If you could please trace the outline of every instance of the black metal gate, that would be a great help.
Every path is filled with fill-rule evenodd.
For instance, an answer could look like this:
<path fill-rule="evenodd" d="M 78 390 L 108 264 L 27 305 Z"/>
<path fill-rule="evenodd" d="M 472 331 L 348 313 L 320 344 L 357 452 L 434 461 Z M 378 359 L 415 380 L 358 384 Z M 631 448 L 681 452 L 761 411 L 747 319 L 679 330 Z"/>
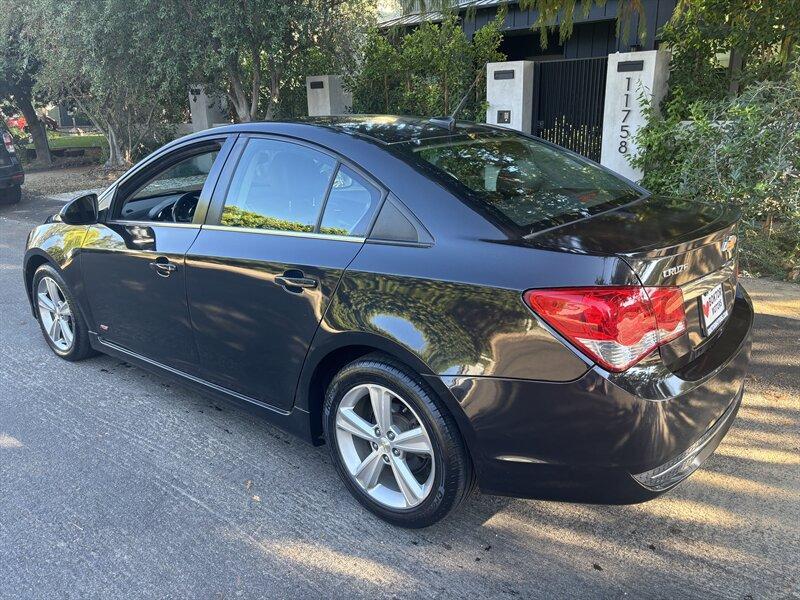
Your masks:
<path fill-rule="evenodd" d="M 534 66 L 533 105 L 533 134 L 576 152 L 599 163 L 602 140 L 603 116 L 607 66 L 607 57 L 595 58 L 562 60 L 549 62 L 537 62 Z"/>

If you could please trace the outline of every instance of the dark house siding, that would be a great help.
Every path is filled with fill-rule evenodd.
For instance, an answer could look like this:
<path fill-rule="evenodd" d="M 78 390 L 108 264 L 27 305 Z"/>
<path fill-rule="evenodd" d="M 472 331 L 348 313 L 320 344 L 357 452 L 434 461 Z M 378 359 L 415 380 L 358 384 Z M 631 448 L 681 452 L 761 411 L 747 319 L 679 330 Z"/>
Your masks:
<path fill-rule="evenodd" d="M 672 17 L 677 0 L 643 0 L 646 33 L 643 39 L 638 37 L 639 15 L 633 17 L 628 36 L 617 38 L 616 30 L 617 0 L 608 0 L 604 6 L 593 6 L 585 18 L 580 10 L 574 21 L 573 35 L 562 46 L 558 44 L 557 36 L 552 37 L 545 50 L 539 46 L 539 33 L 530 31 L 539 13 L 534 10 L 521 10 L 518 4 L 510 4 L 503 28 L 507 41 L 520 35 L 523 39 L 508 42 L 504 48 L 509 60 L 536 59 L 537 55 L 547 59 L 560 58 L 581 58 L 596 57 L 619 51 L 650 50 L 657 48 L 657 32 Z M 470 39 L 475 31 L 495 18 L 497 6 L 475 8 L 472 15 L 462 11 L 462 26 Z"/>

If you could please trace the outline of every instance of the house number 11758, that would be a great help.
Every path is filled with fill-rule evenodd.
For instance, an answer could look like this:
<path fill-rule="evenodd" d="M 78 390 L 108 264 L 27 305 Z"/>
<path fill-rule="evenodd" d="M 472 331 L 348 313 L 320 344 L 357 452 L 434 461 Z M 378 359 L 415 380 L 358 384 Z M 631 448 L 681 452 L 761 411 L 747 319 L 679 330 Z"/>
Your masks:
<path fill-rule="evenodd" d="M 632 110 L 630 107 L 631 77 L 626 77 L 626 90 L 624 94 L 624 105 L 622 109 L 623 117 L 620 127 L 618 152 L 624 154 L 628 154 L 628 139 L 630 136 L 629 126 L 626 122 Z"/>

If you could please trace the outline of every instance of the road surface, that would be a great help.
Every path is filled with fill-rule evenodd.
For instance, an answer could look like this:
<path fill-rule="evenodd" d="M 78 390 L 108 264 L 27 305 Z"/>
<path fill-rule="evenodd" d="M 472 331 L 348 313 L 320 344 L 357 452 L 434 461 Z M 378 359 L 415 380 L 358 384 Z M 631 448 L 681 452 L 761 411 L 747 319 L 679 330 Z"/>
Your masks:
<path fill-rule="evenodd" d="M 422 531 L 401 530 L 382 523 L 354 502 L 336 477 L 325 448 L 313 448 L 230 406 L 217 404 L 178 385 L 112 358 L 98 357 L 76 364 L 59 360 L 46 346 L 25 300 L 20 267 L 27 231 L 62 204 L 28 194 L 19 207 L 0 206 L 0 598 L 114 597 L 137 598 L 363 597 L 396 598 L 708 597 L 749 598 L 799 597 L 800 590 L 800 286 L 747 279 L 758 309 L 753 369 L 738 419 L 715 455 L 693 477 L 664 497 L 636 506 L 588 506 L 475 495 L 460 512 L 438 525 Z"/>

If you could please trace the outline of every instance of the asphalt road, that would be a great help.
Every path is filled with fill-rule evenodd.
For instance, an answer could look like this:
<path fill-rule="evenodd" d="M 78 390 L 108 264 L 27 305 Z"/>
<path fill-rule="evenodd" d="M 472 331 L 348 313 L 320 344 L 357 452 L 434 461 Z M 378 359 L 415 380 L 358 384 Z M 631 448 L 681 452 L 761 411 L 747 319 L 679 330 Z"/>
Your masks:
<path fill-rule="evenodd" d="M 758 310 L 753 370 L 738 420 L 714 456 L 686 482 L 662 498 L 636 506 L 591 506 L 477 496 L 448 520 L 424 531 L 405 531 L 384 524 L 359 507 L 337 479 L 324 448 L 313 448 L 232 407 L 216 404 L 177 385 L 106 356 L 74 364 L 60 360 L 48 350 L 25 300 L 19 268 L 28 229 L 59 207 L 58 203 L 28 196 L 19 207 L 0 206 L 0 598 L 115 597 L 379 597 L 416 598 L 441 597 L 657 597 L 800 598 L 800 287 L 749 279 Z"/>

